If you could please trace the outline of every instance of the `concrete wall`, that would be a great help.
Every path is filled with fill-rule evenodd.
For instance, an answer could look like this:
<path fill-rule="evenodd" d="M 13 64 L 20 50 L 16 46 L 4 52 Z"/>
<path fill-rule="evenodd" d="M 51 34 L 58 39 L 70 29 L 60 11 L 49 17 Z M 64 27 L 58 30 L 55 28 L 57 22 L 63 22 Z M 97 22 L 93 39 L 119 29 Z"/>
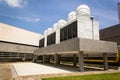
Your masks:
<path fill-rule="evenodd" d="M 5 42 L 0 42 L 0 52 L 6 52 L 13 53 L 11 52 L 18 53 L 33 53 L 34 51 L 34 50 L 38 49 L 38 47 L 26 45 L 18 44 Z"/>
<path fill-rule="evenodd" d="M 91 52 L 94 53 L 92 52 L 97 53 L 95 52 L 102 53 L 116 53 L 117 47 L 117 43 L 113 42 L 102 41 L 96 40 L 86 39 L 78 38 L 74 38 L 69 40 L 64 41 L 59 44 L 54 44 L 46 47 L 40 48 L 34 51 L 36 52 L 33 52 L 37 55 L 47 54 L 54 53 L 52 54 L 57 53 L 64 53 L 68 52 L 69 53 L 73 53 L 73 51 L 83 51 L 87 53 L 87 52 Z"/>
<path fill-rule="evenodd" d="M 98 53 L 96 52 L 101 53 L 116 53 L 117 49 L 117 43 L 113 42 L 106 41 L 98 40 L 82 39 L 80 39 L 80 44 L 79 42 L 81 52 L 82 51 L 91 52 Z"/>
<path fill-rule="evenodd" d="M 72 39 L 65 41 L 61 42 L 60 44 L 56 44 L 50 45 L 46 47 L 38 48 L 40 49 L 35 50 L 34 54 L 37 55 L 47 54 L 45 53 L 50 54 L 48 53 L 52 54 L 51 53 L 53 54 L 56 53 L 60 52 L 58 53 L 62 52 L 73 51 L 77 51 L 79 49 L 79 45 L 78 42 L 79 44 L 79 39 L 77 38 L 73 39 Z"/>
<path fill-rule="evenodd" d="M 22 29 L 12 26 L 6 24 L 0 23 L 0 41 L 5 41 L 9 42 L 20 43 L 25 44 L 38 46 L 39 44 L 39 40 L 42 35 L 35 33 Z"/>

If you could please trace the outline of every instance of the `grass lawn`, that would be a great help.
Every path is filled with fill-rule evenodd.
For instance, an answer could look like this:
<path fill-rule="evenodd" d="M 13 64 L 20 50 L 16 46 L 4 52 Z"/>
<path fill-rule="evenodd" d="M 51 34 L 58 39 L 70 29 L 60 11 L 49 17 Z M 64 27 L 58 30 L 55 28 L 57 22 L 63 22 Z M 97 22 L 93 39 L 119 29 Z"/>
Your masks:
<path fill-rule="evenodd" d="M 55 78 L 51 78 L 41 79 L 44 80 L 120 80 L 120 73 L 110 73 L 108 74 L 100 74 L 86 75 L 74 76 L 60 77 Z"/>

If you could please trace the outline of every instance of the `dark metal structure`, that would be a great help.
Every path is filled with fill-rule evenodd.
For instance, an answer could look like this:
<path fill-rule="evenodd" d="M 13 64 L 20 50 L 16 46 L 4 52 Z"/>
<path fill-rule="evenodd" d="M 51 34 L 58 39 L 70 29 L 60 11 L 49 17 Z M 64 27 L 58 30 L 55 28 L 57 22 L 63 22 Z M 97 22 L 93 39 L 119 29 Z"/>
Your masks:
<path fill-rule="evenodd" d="M 103 40 L 115 42 L 117 42 L 118 45 L 120 45 L 120 24 L 118 24 L 113 26 L 100 30 L 100 39 Z"/>

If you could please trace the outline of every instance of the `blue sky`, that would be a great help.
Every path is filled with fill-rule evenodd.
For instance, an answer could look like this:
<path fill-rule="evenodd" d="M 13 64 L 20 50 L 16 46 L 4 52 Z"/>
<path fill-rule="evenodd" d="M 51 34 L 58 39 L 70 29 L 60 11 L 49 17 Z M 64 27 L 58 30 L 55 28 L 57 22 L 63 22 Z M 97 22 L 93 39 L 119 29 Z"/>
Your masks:
<path fill-rule="evenodd" d="M 77 7 L 82 4 L 86 4 L 90 7 L 91 11 L 91 15 L 95 16 L 100 23 L 100 29 L 108 27 L 113 25 L 118 24 L 118 12 L 117 3 L 120 2 L 120 0 L 0 0 L 0 22 L 8 24 L 34 32 L 38 33 L 43 34 L 45 29 L 49 28 L 47 27 L 52 27 L 54 23 L 61 19 L 67 19 L 67 15 L 72 11 L 76 10 Z"/>

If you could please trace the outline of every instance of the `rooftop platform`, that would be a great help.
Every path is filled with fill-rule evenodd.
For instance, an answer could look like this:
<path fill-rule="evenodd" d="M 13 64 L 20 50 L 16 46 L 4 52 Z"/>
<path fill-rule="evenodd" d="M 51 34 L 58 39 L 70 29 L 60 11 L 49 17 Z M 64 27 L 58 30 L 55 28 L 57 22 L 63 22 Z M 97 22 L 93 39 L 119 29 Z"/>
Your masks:
<path fill-rule="evenodd" d="M 107 54 L 110 53 L 116 53 L 117 49 L 117 43 L 113 42 L 104 41 L 96 40 L 87 39 L 79 38 L 75 38 L 61 42 L 58 44 L 48 45 L 50 46 L 40 48 L 36 50 L 35 50 L 34 54 L 38 55 L 39 57 L 41 54 L 42 58 L 42 63 L 45 64 L 46 60 L 46 56 L 53 55 L 54 55 L 54 64 L 56 67 L 59 63 L 60 65 L 60 56 L 63 54 L 73 54 L 74 57 L 73 66 L 76 66 L 77 58 L 78 56 L 79 71 L 82 71 L 80 72 L 84 71 L 84 54 L 90 54 L 94 53 L 103 54 L 103 58 L 104 70 L 108 70 L 109 66 L 108 68 L 108 61 Z M 50 62 L 50 57 L 48 61 Z"/>
<path fill-rule="evenodd" d="M 86 53 L 116 53 L 117 47 L 117 43 L 113 42 L 104 41 L 98 40 L 94 40 L 79 38 L 75 38 L 68 40 L 64 41 L 59 44 L 55 44 L 47 46 L 48 47 L 43 47 L 36 50 L 35 51 L 34 53 L 37 55 L 40 55 L 47 54 L 45 55 L 57 53 L 59 54 L 66 53 L 78 53 L 80 51 L 84 51 Z"/>

